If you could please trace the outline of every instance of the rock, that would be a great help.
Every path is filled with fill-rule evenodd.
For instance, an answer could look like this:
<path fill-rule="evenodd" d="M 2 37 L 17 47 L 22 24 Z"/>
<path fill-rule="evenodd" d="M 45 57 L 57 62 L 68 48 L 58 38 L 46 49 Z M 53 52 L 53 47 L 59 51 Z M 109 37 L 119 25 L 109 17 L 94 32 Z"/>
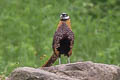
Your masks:
<path fill-rule="evenodd" d="M 47 67 L 38 68 L 38 69 L 27 67 L 21 67 L 16 69 L 9 75 L 9 79 L 7 80 L 120 80 L 120 67 L 113 65 L 103 64 L 99 63 L 87 62 L 75 62 L 77 63 L 65 64 L 55 66 Z"/>

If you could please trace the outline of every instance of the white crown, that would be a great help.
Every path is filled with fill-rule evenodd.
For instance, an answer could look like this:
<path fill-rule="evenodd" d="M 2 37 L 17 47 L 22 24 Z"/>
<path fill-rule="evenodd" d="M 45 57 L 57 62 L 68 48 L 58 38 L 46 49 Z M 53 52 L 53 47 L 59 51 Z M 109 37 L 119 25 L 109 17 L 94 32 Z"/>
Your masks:
<path fill-rule="evenodd" d="M 62 14 L 66 14 L 67 13 L 62 13 L 60 16 L 61 19 L 69 19 L 69 16 L 63 17 Z"/>

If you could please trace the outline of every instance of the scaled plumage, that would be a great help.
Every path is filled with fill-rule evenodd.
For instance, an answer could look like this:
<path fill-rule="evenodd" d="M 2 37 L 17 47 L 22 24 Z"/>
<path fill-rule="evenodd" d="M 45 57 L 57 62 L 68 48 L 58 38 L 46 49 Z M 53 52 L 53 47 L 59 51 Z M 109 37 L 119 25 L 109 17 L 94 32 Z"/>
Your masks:
<path fill-rule="evenodd" d="M 63 13 L 62 13 L 60 17 L 60 22 L 59 23 L 56 31 L 53 38 L 53 45 L 52 43 L 53 52 L 54 52 L 50 59 L 46 62 L 47 63 L 42 66 L 45 67 L 49 67 L 50 66 L 55 62 L 58 57 L 59 59 L 59 64 L 61 64 L 61 59 L 60 58 L 63 53 L 65 57 L 66 55 L 68 58 L 68 62 L 70 62 L 69 57 L 71 56 L 72 52 L 72 50 L 74 42 L 74 33 L 72 31 L 71 26 L 70 19 L 68 15 L 69 14 Z"/>

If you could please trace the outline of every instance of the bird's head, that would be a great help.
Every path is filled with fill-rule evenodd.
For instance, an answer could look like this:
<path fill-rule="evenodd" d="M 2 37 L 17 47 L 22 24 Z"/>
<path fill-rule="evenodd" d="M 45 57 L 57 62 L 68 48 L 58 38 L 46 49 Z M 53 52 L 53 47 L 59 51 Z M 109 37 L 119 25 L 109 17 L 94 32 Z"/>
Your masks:
<path fill-rule="evenodd" d="M 60 16 L 61 21 L 65 21 L 69 19 L 70 19 L 67 13 L 62 13 Z"/>

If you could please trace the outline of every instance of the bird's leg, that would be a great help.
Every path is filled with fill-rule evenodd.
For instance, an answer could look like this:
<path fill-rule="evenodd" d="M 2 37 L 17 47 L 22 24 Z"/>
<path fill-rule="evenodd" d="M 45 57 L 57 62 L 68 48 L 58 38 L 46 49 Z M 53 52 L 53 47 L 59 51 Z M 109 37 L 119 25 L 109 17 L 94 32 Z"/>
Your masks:
<path fill-rule="evenodd" d="M 59 53 L 59 66 L 61 63 L 61 55 Z"/>
<path fill-rule="evenodd" d="M 71 51 L 69 51 L 67 56 L 68 58 L 67 57 L 67 62 L 70 63 L 70 57 L 72 53 L 72 46 L 70 50 Z"/>
<path fill-rule="evenodd" d="M 70 63 L 70 57 L 68 57 L 67 60 L 68 63 Z"/>
<path fill-rule="evenodd" d="M 59 66 L 61 63 L 61 57 L 59 57 Z"/>

